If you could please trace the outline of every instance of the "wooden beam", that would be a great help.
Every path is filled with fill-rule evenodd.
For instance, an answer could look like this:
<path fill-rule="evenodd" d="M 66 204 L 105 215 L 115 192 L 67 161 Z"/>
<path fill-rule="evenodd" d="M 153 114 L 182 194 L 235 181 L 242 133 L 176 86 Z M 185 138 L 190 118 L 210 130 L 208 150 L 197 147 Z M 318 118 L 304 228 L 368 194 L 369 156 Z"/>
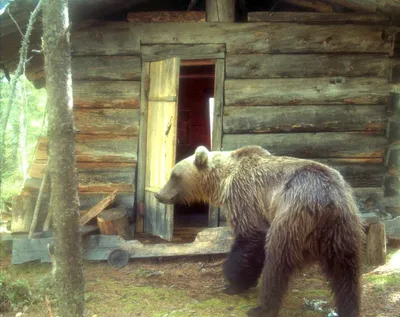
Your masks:
<path fill-rule="evenodd" d="M 135 163 L 137 159 L 137 137 L 133 136 L 94 135 L 87 135 L 81 134 L 76 136 L 76 152 L 77 162 L 106 162 Z M 35 153 L 34 161 L 38 162 L 42 162 L 47 160 L 47 138 L 41 137 L 39 141 L 38 147 Z"/>
<path fill-rule="evenodd" d="M 333 7 L 328 4 L 321 1 L 316 1 L 298 0 L 283 0 L 284 2 L 295 6 L 314 10 L 320 12 L 333 12 Z"/>
<path fill-rule="evenodd" d="M 225 58 L 225 44 L 148 44 L 150 45 L 144 44 L 141 47 L 142 61 L 154 61 L 167 58 L 171 58 L 175 56 L 180 56 L 181 61 L 188 60 L 197 60 L 201 59 L 205 60 L 210 59 Z"/>
<path fill-rule="evenodd" d="M 331 131 L 335 132 L 358 131 L 384 132 L 386 127 L 387 117 L 386 107 L 382 105 L 325 105 L 321 106 L 317 105 L 296 105 L 294 106 L 257 106 L 253 107 L 231 106 L 224 107 L 223 129 L 224 133 L 249 133 L 304 132 L 326 132 Z"/>
<path fill-rule="evenodd" d="M 77 133 L 94 135 L 101 134 L 134 136 L 138 136 L 140 109 L 120 109 L 112 108 L 114 109 L 107 108 L 103 109 L 83 108 L 74 109 L 74 122 Z"/>
<path fill-rule="evenodd" d="M 356 54 L 358 55 L 343 54 L 339 55 L 333 54 L 247 54 L 245 55 L 228 55 L 226 59 L 226 75 L 228 79 L 254 79 L 316 77 L 336 76 L 355 77 L 377 77 L 386 79 L 389 69 L 390 61 L 386 55 Z"/>
<path fill-rule="evenodd" d="M 364 132 L 359 133 L 353 132 L 339 132 L 335 133 L 325 132 L 319 133 L 288 133 L 266 134 L 225 134 L 223 137 L 223 150 L 233 150 L 246 145 L 259 145 L 277 155 L 284 155 L 307 158 L 383 158 L 385 148 L 388 143 L 387 139 L 381 135 L 371 134 Z"/>
<path fill-rule="evenodd" d="M 206 22 L 235 22 L 235 0 L 206 0 Z"/>
<path fill-rule="evenodd" d="M 156 23 L 161 22 L 205 22 L 206 17 L 205 12 L 201 11 L 154 11 L 150 12 L 128 12 L 127 17 L 128 22 Z"/>
<path fill-rule="evenodd" d="M 395 21 L 399 22 L 400 12 L 400 8 L 399 4 L 397 0 L 385 0 L 387 1 L 376 0 L 328 0 L 330 1 L 345 7 L 356 10 L 356 11 L 376 13 L 378 12 L 387 16 L 392 17 Z"/>
<path fill-rule="evenodd" d="M 74 81 L 79 80 L 95 81 L 110 80 L 134 80 L 140 81 L 141 65 L 141 60 L 140 56 L 74 56 L 71 61 L 72 73 L 72 77 Z"/>
<path fill-rule="evenodd" d="M 266 22 L 254 23 L 206 23 L 196 22 L 183 25 L 179 23 L 135 23 L 109 22 L 100 22 L 92 26 L 79 29 L 71 34 L 71 39 L 74 56 L 83 55 L 133 55 L 140 54 L 141 46 L 145 44 L 196 44 L 200 43 L 217 44 L 226 44 L 227 53 L 232 55 L 241 54 L 296 53 L 388 53 L 392 44 L 382 38 L 382 27 L 374 25 L 323 25 L 316 27 L 315 25 L 291 23 L 270 23 Z"/>
<path fill-rule="evenodd" d="M 129 108 L 134 109 L 139 107 L 140 81 L 75 81 L 73 84 L 73 97 L 74 107 L 116 108 Z"/>
<path fill-rule="evenodd" d="M 382 78 L 356 78 L 334 77 L 322 77 L 318 78 L 269 79 L 254 79 L 226 80 L 225 85 L 225 106 L 256 106 L 279 105 L 316 104 L 387 104 L 391 87 L 387 80 Z"/>
<path fill-rule="evenodd" d="M 248 22 L 294 22 L 298 23 L 333 24 L 342 24 L 346 23 L 357 24 L 379 24 L 386 25 L 390 23 L 391 19 L 386 16 L 378 15 L 374 13 L 370 14 L 356 13 L 343 13 L 301 12 L 248 12 Z"/>
<path fill-rule="evenodd" d="M 145 189 L 146 161 L 147 137 L 148 104 L 148 98 L 150 86 L 150 63 L 144 62 L 142 68 L 142 79 L 141 92 L 140 111 L 141 115 L 140 119 L 138 147 L 138 161 L 137 184 L 136 198 L 135 219 L 135 224 L 136 232 L 140 233 L 144 231 L 144 211 Z"/>

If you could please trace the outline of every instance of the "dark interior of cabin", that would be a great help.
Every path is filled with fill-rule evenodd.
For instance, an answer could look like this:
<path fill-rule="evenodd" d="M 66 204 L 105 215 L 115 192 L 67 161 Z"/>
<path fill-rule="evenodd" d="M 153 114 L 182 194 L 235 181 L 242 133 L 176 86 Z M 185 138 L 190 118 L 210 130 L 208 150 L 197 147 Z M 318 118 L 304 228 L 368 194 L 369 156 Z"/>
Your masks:
<path fill-rule="evenodd" d="M 184 158 L 193 154 L 195 150 L 199 145 L 203 145 L 210 149 L 211 143 L 212 113 L 212 100 L 210 104 L 210 100 L 214 95 L 214 79 L 215 73 L 213 64 L 207 65 L 194 65 L 190 63 L 186 65 L 183 61 L 180 71 L 179 95 L 178 108 L 178 127 L 177 136 L 176 159 L 177 162 Z M 176 204 L 174 212 L 174 225 L 175 231 L 174 235 L 179 233 L 184 227 L 185 231 L 191 228 L 203 228 L 208 226 L 208 204 L 194 204 L 189 206 Z"/>

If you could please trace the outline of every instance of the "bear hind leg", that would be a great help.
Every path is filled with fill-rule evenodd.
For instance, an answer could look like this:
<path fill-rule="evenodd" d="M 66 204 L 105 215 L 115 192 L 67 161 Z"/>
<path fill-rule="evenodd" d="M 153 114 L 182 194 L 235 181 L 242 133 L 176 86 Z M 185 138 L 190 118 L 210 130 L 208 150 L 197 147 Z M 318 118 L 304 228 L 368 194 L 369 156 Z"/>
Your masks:
<path fill-rule="evenodd" d="M 287 290 L 291 276 L 296 269 L 300 268 L 304 261 L 303 255 L 304 243 L 308 233 L 303 228 L 303 222 L 300 218 L 297 222 L 296 217 L 287 213 L 282 213 L 282 215 L 274 219 L 269 230 L 266 241 L 266 257 L 264 267 L 262 273 L 262 284 L 260 292 L 259 306 L 252 309 L 247 312 L 248 317 L 277 317 L 280 309 L 283 298 Z"/>
<path fill-rule="evenodd" d="M 322 266 L 324 273 L 330 284 L 335 297 L 335 302 L 338 315 L 342 317 L 360 317 L 361 287 L 361 249 L 360 242 L 361 236 L 357 237 L 357 228 L 350 228 L 346 234 L 339 229 L 339 235 L 334 238 L 329 242 L 330 246 L 327 253 L 324 257 L 322 262 Z M 342 228 L 346 228 L 350 224 L 343 224 Z"/>

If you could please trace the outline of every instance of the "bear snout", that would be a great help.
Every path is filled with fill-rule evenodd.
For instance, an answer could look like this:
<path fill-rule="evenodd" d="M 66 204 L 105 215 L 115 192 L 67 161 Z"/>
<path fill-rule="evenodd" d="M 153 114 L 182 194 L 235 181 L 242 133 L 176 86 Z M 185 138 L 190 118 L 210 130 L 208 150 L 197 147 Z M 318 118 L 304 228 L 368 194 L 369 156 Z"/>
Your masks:
<path fill-rule="evenodd" d="M 161 192 L 156 192 L 158 193 L 154 193 L 154 196 L 159 203 L 167 204 L 171 203 L 171 199 L 169 199 L 165 197 L 164 197 L 159 193 Z"/>

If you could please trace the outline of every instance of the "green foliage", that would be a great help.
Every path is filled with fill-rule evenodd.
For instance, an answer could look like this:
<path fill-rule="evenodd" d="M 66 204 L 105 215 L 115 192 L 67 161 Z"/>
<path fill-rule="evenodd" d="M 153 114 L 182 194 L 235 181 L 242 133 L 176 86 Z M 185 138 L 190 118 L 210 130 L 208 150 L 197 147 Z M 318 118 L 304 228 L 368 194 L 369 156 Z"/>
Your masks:
<path fill-rule="evenodd" d="M 26 279 L 16 279 L 12 276 L 0 270 L 0 313 L 15 310 L 21 310 L 25 306 L 30 306 L 38 303 L 43 302 L 45 295 L 49 296 L 49 298 L 53 299 L 51 295 L 54 293 L 54 279 L 50 273 L 45 274 L 35 281 L 30 281 Z"/>
<path fill-rule="evenodd" d="M 2 202 L 10 202 L 11 198 L 19 192 L 23 183 L 25 171 L 24 171 L 21 163 L 24 158 L 27 163 L 27 167 L 31 163 L 35 150 L 39 136 L 45 134 L 46 130 L 46 122 L 44 119 L 46 104 L 46 93 L 45 89 L 37 89 L 27 80 L 25 76 L 21 76 L 17 86 L 16 93 L 11 110 L 5 136 L 4 157 L 4 166 L 1 177 L 2 179 L 1 197 L 0 198 Z M 5 107 L 9 98 L 11 91 L 10 85 L 4 76 L 0 76 L 0 85 L 1 107 Z M 20 133 L 26 130 L 26 140 L 21 142 Z M 21 157 L 21 153 L 25 153 L 24 157 Z M 25 152 L 20 150 L 25 148 Z M 24 126 L 20 125 L 24 122 Z M 23 119 L 21 114 L 24 115 Z"/>
<path fill-rule="evenodd" d="M 25 280 L 13 280 L 8 276 L 4 273 L 0 271 L 0 312 L 6 312 L 16 308 L 21 308 L 26 305 L 30 304 L 32 300 L 32 293 L 29 286 L 28 282 Z"/>

